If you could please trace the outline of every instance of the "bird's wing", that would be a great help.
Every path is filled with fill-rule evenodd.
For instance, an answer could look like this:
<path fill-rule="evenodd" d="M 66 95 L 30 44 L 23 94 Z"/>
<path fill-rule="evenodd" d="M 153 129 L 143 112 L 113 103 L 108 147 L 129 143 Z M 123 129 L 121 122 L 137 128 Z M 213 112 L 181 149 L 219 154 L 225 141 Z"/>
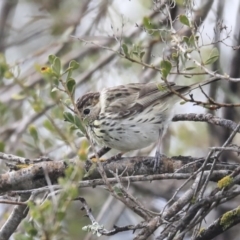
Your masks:
<path fill-rule="evenodd" d="M 105 89 L 101 92 L 100 97 L 101 113 L 110 114 L 114 118 L 123 118 L 128 117 L 142 111 L 147 107 L 152 104 L 156 101 L 164 98 L 172 94 L 167 87 L 165 83 L 149 83 L 145 84 L 141 83 L 131 83 L 133 84 L 122 85 L 115 87 Z M 174 90 L 179 91 L 185 89 L 187 90 L 189 88 L 186 86 L 178 86 L 174 83 L 170 81 L 170 85 Z"/>

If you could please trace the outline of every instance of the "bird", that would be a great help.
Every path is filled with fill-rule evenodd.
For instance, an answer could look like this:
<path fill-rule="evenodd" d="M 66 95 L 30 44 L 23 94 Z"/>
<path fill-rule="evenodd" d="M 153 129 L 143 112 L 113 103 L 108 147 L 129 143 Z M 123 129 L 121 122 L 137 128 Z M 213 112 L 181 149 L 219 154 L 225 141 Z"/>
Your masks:
<path fill-rule="evenodd" d="M 157 147 L 155 155 L 154 166 L 154 171 L 159 168 L 161 160 L 161 145 L 163 137 L 174 115 L 174 106 L 181 98 L 169 89 L 169 87 L 178 93 L 185 95 L 194 89 L 219 80 L 220 79 L 214 77 L 199 83 L 195 83 L 191 85 L 177 85 L 173 82 L 167 82 L 158 83 L 154 82 L 144 83 L 131 83 L 103 89 L 101 92 L 90 92 L 77 99 L 76 104 L 77 109 L 90 139 L 93 144 L 118 150 L 124 153 L 130 151 L 144 148 L 153 143 L 157 143 Z"/>

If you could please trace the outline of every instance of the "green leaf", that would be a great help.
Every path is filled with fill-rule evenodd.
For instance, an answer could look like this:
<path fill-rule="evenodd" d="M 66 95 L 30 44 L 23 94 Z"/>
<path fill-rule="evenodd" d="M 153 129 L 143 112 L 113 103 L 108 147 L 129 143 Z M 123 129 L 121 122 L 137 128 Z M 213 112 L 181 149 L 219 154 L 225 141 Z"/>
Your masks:
<path fill-rule="evenodd" d="M 75 124 L 74 118 L 73 114 L 72 114 L 69 112 L 64 112 L 63 115 L 64 120 L 71 123 Z"/>
<path fill-rule="evenodd" d="M 187 103 L 186 101 L 182 101 L 181 100 L 180 105 L 183 105 Z"/>
<path fill-rule="evenodd" d="M 13 78 L 14 76 L 12 72 L 8 71 L 4 72 L 4 78 L 9 79 Z"/>
<path fill-rule="evenodd" d="M 28 130 L 32 138 L 33 138 L 35 142 L 37 142 L 39 138 L 38 135 L 37 129 L 36 129 L 35 125 L 30 125 L 28 128 Z"/>
<path fill-rule="evenodd" d="M 52 124 L 47 118 L 43 123 L 43 126 L 51 132 L 54 132 L 55 130 L 55 129 Z"/>
<path fill-rule="evenodd" d="M 68 71 L 67 78 L 66 77 L 67 80 L 71 78 L 73 69 L 71 67 Z"/>
<path fill-rule="evenodd" d="M 60 76 L 61 68 L 61 62 L 59 58 L 57 57 L 55 57 L 55 58 L 52 65 L 52 70 L 59 76 Z"/>
<path fill-rule="evenodd" d="M 161 60 L 160 67 L 162 75 L 163 78 L 166 79 L 172 68 L 172 64 L 168 61 L 167 60 L 163 60 L 162 62 Z"/>
<path fill-rule="evenodd" d="M 114 189 L 114 191 L 118 196 L 122 196 L 123 194 L 121 188 L 119 188 L 116 184 L 113 189 Z"/>
<path fill-rule="evenodd" d="M 66 215 L 66 211 L 60 210 L 58 211 L 57 212 L 56 217 L 57 221 L 61 222 L 63 219 L 64 221 L 64 219 Z"/>
<path fill-rule="evenodd" d="M 25 157 L 24 151 L 22 149 L 18 149 L 16 152 L 16 155 L 21 157 Z"/>
<path fill-rule="evenodd" d="M 77 132 L 77 136 L 80 138 L 82 138 L 84 136 L 81 132 Z"/>
<path fill-rule="evenodd" d="M 218 60 L 219 56 L 219 53 L 217 48 L 213 48 L 210 53 L 209 57 L 204 63 L 204 65 L 208 65 L 213 63 Z"/>
<path fill-rule="evenodd" d="M 38 232 L 37 229 L 35 229 L 34 225 L 30 222 L 24 222 L 24 226 L 23 224 L 25 231 L 28 233 L 26 234 L 31 236 L 32 237 L 27 239 L 33 239 L 33 236 L 36 236 Z"/>
<path fill-rule="evenodd" d="M 172 65 L 169 61 L 165 60 L 163 60 L 162 62 L 161 60 L 160 67 L 160 68 L 165 69 L 169 72 L 171 71 Z"/>
<path fill-rule="evenodd" d="M 180 22 L 185 25 L 189 27 L 190 27 L 190 23 L 188 17 L 187 19 L 186 15 L 180 15 L 179 18 Z"/>
<path fill-rule="evenodd" d="M 186 36 L 185 37 L 184 35 L 183 40 L 188 46 L 189 42 L 189 38 Z"/>
<path fill-rule="evenodd" d="M 82 123 L 77 115 L 74 115 L 74 122 L 77 127 L 77 128 L 81 130 L 81 132 L 85 133 L 85 129 Z"/>
<path fill-rule="evenodd" d="M 53 205 L 53 203 L 49 200 L 45 200 L 40 206 L 39 204 L 39 209 L 35 209 L 37 210 L 36 213 L 37 214 L 39 214 L 39 210 L 40 212 L 44 212 L 52 209 Z"/>
<path fill-rule="evenodd" d="M 144 50 L 143 52 L 140 53 L 140 58 L 142 61 L 142 59 L 145 54 Z"/>
<path fill-rule="evenodd" d="M 43 103 L 40 99 L 39 101 L 29 102 L 31 103 L 31 107 L 32 107 L 34 111 L 38 113 L 42 111 L 44 107 Z"/>
<path fill-rule="evenodd" d="M 5 143 L 1 141 L 0 142 L 0 152 L 4 152 L 5 147 Z"/>
<path fill-rule="evenodd" d="M 157 87 L 159 91 L 164 91 L 168 90 L 168 87 L 164 84 L 157 84 Z"/>
<path fill-rule="evenodd" d="M 184 69 L 187 71 L 192 70 L 196 68 L 197 67 L 188 67 Z"/>
<path fill-rule="evenodd" d="M 193 35 L 191 35 L 189 39 L 189 46 L 194 46 L 194 41 L 195 43 L 196 37 Z"/>
<path fill-rule="evenodd" d="M 55 55 L 49 55 L 48 58 L 49 63 L 52 64 L 53 64 L 54 61 L 56 57 Z"/>
<path fill-rule="evenodd" d="M 73 95 L 76 85 L 76 83 L 74 79 L 73 78 L 69 78 L 67 81 L 66 86 L 71 95 Z"/>
<path fill-rule="evenodd" d="M 125 56 L 129 56 L 128 48 L 126 44 L 124 44 L 126 43 L 122 44 L 122 48 L 125 55 Z"/>
<path fill-rule="evenodd" d="M 152 28 L 150 19 L 148 17 L 144 17 L 143 20 L 143 26 L 147 29 L 151 29 Z"/>
<path fill-rule="evenodd" d="M 51 91 L 52 92 L 58 91 L 58 88 L 54 87 Z"/>
<path fill-rule="evenodd" d="M 73 126 L 70 126 L 70 131 L 72 132 L 76 130 L 78 130 L 78 129 L 75 125 L 71 125 Z"/>
<path fill-rule="evenodd" d="M 12 95 L 12 99 L 17 100 L 21 100 L 27 97 L 25 96 L 27 95 L 23 94 L 19 93 L 21 94 L 14 94 Z"/>
<path fill-rule="evenodd" d="M 172 53 L 172 59 L 177 62 L 179 61 L 179 55 L 176 51 L 175 53 Z"/>
<path fill-rule="evenodd" d="M 74 70 L 79 68 L 80 66 L 80 65 L 77 61 L 73 60 L 71 62 L 70 60 L 69 67 L 72 68 Z"/>
<path fill-rule="evenodd" d="M 63 101 L 65 105 L 69 105 L 73 103 L 72 102 L 70 98 L 66 98 L 68 99 L 64 99 Z"/>
<path fill-rule="evenodd" d="M 190 47 L 194 46 L 194 41 L 196 40 L 197 42 L 197 39 L 194 38 L 197 38 L 193 35 L 192 35 L 189 37 L 184 36 L 183 38 L 183 41 Z"/>

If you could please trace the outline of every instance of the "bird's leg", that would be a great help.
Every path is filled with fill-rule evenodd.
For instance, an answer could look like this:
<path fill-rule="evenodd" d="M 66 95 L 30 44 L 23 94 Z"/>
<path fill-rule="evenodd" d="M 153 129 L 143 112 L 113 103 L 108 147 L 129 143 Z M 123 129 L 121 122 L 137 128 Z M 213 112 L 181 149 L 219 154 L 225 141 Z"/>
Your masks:
<path fill-rule="evenodd" d="M 121 158 L 124 153 L 125 152 L 121 152 L 107 159 L 103 158 L 99 158 L 102 156 L 106 153 L 112 149 L 108 147 L 103 147 L 105 148 L 100 149 L 97 153 L 98 156 L 100 161 L 102 162 L 109 161 L 117 160 L 117 159 Z M 90 157 L 91 162 L 95 163 L 97 162 L 97 158 L 96 158 L 95 154 Z"/>
<path fill-rule="evenodd" d="M 108 147 L 104 147 L 102 148 L 97 152 L 97 156 L 100 158 L 105 154 L 111 150 L 112 149 Z M 88 158 L 92 159 L 96 159 L 96 157 L 94 153 L 93 155 Z"/>
<path fill-rule="evenodd" d="M 159 135 L 158 139 L 157 146 L 155 154 L 154 165 L 153 172 L 157 172 L 159 170 L 161 162 L 161 150 L 162 142 L 163 134 L 163 130 L 161 129 L 159 129 Z"/>
<path fill-rule="evenodd" d="M 100 158 L 109 151 L 112 149 L 108 147 L 104 147 L 102 148 L 96 153 L 97 155 L 97 156 L 94 154 L 88 158 L 91 160 L 87 160 L 85 166 L 87 172 L 90 168 L 91 168 L 92 164 L 97 162 L 98 160 L 98 158 L 101 162 L 107 160 L 103 158 Z"/>

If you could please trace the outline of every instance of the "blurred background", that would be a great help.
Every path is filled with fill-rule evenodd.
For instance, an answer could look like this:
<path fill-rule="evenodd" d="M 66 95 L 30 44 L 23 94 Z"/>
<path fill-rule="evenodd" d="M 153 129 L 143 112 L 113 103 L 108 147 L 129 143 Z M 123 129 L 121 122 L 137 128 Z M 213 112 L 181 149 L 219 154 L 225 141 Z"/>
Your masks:
<path fill-rule="evenodd" d="M 77 84 L 75 99 L 89 91 L 98 91 L 106 87 L 135 82 L 161 81 L 161 75 L 156 71 L 130 61 L 116 54 L 120 49 L 123 42 L 133 50 L 144 52 L 142 61 L 148 64 L 158 64 L 170 51 L 171 40 L 163 40 L 163 34 L 167 32 L 170 26 L 167 14 L 159 10 L 163 1 L 140 0 L 118 1 L 103 0 L 99 1 L 93 0 L 0 0 L 0 151 L 26 157 L 31 159 L 46 155 L 56 160 L 77 156 L 82 148 L 86 149 L 86 140 L 77 136 L 68 123 L 64 122 L 63 115 L 65 108 L 60 100 L 65 100 L 66 96 L 58 92 L 52 92 L 53 83 L 41 75 L 41 68 L 47 66 L 48 56 L 53 54 L 59 57 L 64 67 L 73 59 L 80 63 L 80 68 L 73 74 Z M 232 77 L 240 77 L 240 50 L 236 46 L 240 45 L 240 0 L 223 1 L 211 0 L 199 1 L 179 0 L 174 4 L 170 1 L 166 1 L 172 5 L 170 14 L 173 20 L 180 14 L 200 15 L 200 20 L 197 27 L 200 38 L 199 43 L 202 57 L 207 59 L 214 44 L 219 52 L 219 59 L 208 68 L 222 74 L 226 73 Z M 198 157 L 207 155 L 210 146 L 221 146 L 230 134 L 229 130 L 202 123 L 179 122 L 171 124 L 163 144 L 163 152 L 169 156 L 184 155 Z M 115 225 L 119 226 L 138 223 L 140 219 L 131 211 L 111 196 L 102 187 L 91 189 L 82 189 L 80 195 L 85 197 L 99 223 L 110 229 Z M 147 207 L 155 211 L 161 210 L 182 182 L 178 180 L 163 180 L 165 181 L 145 182 L 131 184 L 130 191 Z M 72 239 L 96 239 L 96 237 L 81 231 L 84 225 L 89 224 L 78 204 L 72 203 L 64 223 Z M 235 103 L 239 102 L 239 84 L 223 81 L 204 87 L 208 95 L 220 102 Z M 240 117 L 239 108 L 228 108 L 212 111 L 189 103 L 184 105 L 176 104 L 175 113 L 209 113 L 238 122 Z M 168 79 L 182 85 L 206 79 L 205 75 L 190 75 L 186 77 L 173 73 Z M 229 205 L 223 204 L 206 219 L 206 226 L 228 209 Z M 234 228 L 215 239 L 238 239 L 238 229 Z M 0 205 L 0 225 L 4 223 L 12 207 Z M 102 237 L 98 239 L 131 239 L 131 232 L 126 232 L 110 237 Z M 154 145 L 130 155 L 154 155 Z M 221 159 L 239 162 L 239 156 L 225 152 Z M 198 89 L 193 92 L 195 98 L 204 100 L 204 96 Z M 175 30 L 180 32 L 183 28 L 179 21 L 173 23 Z M 7 168 L 1 163 L 1 173 L 7 172 Z M 235 198 L 232 202 L 231 208 L 238 205 Z M 191 67 L 193 63 L 186 63 L 185 67 Z M 234 142 L 240 142 L 237 135 Z M 199 68 L 192 72 L 202 72 Z M 200 60 L 198 54 L 193 56 Z M 216 185 L 209 186 L 209 190 Z"/>

